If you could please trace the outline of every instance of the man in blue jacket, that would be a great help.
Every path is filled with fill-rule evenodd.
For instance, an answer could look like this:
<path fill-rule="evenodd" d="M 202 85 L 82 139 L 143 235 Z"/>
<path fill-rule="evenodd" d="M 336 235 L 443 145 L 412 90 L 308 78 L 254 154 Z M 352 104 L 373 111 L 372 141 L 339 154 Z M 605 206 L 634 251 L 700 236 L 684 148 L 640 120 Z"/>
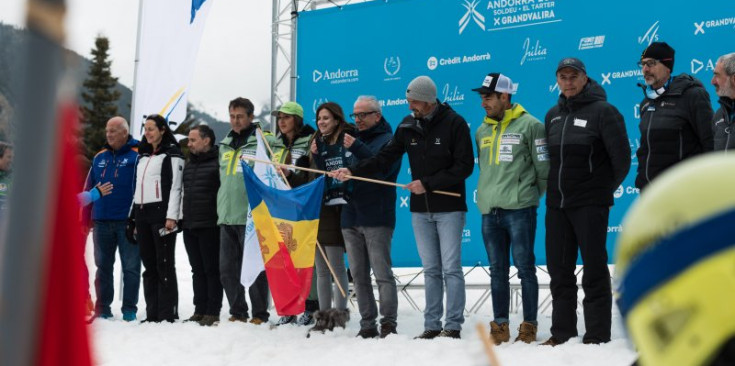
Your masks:
<path fill-rule="evenodd" d="M 391 242 L 395 224 L 395 211 L 396 191 L 395 187 L 380 185 L 355 180 L 351 201 L 342 210 L 341 225 L 361 318 L 359 336 L 365 338 L 385 337 L 396 332 L 397 304 L 397 289 L 392 270 L 391 251 Z M 374 96 L 360 96 L 354 104 L 352 116 L 358 128 L 357 139 L 349 135 L 345 135 L 345 144 L 351 152 L 353 147 L 358 148 L 364 144 L 373 156 L 393 138 L 392 128 L 383 117 L 380 104 Z M 400 159 L 387 171 L 371 177 L 395 183 L 400 167 Z M 375 276 L 378 288 L 381 319 L 379 333 L 376 325 L 378 313 L 370 276 L 371 268 Z"/>
<path fill-rule="evenodd" d="M 114 297 L 113 272 L 116 248 L 119 250 L 123 272 L 123 321 L 136 321 L 137 306 L 140 282 L 141 261 L 138 246 L 130 243 L 126 237 L 126 225 L 133 197 L 135 168 L 138 155 L 137 151 L 138 141 L 130 137 L 127 121 L 123 118 L 118 116 L 110 119 L 106 126 L 106 143 L 102 150 L 94 157 L 91 168 L 86 181 L 85 190 L 89 190 L 99 183 L 111 182 L 114 188 L 111 193 L 94 202 L 91 207 L 93 224 L 94 258 L 97 268 L 95 279 L 96 296 L 95 311 L 95 318 L 109 319 L 113 317 L 110 306 Z"/>

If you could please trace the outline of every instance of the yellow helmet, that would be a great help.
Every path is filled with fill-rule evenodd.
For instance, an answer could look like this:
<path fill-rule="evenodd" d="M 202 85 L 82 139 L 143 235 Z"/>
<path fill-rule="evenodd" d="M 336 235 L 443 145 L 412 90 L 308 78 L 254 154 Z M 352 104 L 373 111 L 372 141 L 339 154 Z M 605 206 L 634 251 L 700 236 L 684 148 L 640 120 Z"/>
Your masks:
<path fill-rule="evenodd" d="M 658 177 L 641 195 L 625 216 L 622 232 L 618 239 L 616 258 L 616 300 L 628 332 L 639 352 L 641 365 L 709 365 L 726 357 L 735 358 L 735 157 L 720 153 L 705 155 L 687 160 Z"/>

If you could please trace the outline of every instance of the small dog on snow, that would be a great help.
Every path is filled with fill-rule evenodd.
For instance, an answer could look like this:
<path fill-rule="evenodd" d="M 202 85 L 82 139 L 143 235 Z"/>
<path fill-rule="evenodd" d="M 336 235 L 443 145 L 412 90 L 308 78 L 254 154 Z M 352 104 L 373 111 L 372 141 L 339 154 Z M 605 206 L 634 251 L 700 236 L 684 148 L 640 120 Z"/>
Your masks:
<path fill-rule="evenodd" d="M 336 326 L 344 328 L 349 320 L 349 309 L 342 310 L 332 308 L 322 311 L 321 310 L 314 313 L 315 325 L 311 328 L 309 330 L 306 337 L 309 338 L 312 332 L 319 332 L 323 333 L 328 330 L 332 331 Z"/>

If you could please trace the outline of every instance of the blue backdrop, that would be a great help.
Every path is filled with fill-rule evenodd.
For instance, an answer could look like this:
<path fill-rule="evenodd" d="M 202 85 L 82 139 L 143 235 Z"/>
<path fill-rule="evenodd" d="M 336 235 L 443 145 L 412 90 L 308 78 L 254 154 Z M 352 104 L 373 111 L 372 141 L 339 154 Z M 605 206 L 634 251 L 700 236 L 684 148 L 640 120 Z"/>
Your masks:
<path fill-rule="evenodd" d="M 616 192 L 608 229 L 608 249 L 612 263 L 615 241 L 625 212 L 638 195 L 633 183 L 638 162 L 634 154 L 639 145 L 639 103 L 644 95 L 636 84 L 644 81 L 636 64 L 644 48 L 653 41 L 667 41 L 676 51 L 674 74 L 691 73 L 706 85 L 716 110 L 716 94 L 710 84 L 717 57 L 735 50 L 735 1 L 621 1 L 465 0 L 386 0 L 300 13 L 298 22 L 297 99 L 305 108 L 305 122 L 314 124 L 316 106 L 325 101 L 338 102 L 349 115 L 357 95 L 375 95 L 383 104 L 383 114 L 394 128 L 409 111 L 405 97 L 406 86 L 416 76 L 427 75 L 435 81 L 440 100 L 449 104 L 468 121 L 473 137 L 484 116 L 479 96 L 470 90 L 480 86 L 486 74 L 500 71 L 518 84 L 518 92 L 513 99 L 542 121 L 549 108 L 556 103 L 559 92 L 555 80 L 556 64 L 564 57 L 578 57 L 585 62 L 589 75 L 605 88 L 610 101 L 625 117 L 634 162 L 627 178 Z M 475 204 L 478 170 L 467 181 L 467 222 L 463 235 L 463 265 L 488 264 L 481 233 L 481 217 Z M 393 241 L 392 257 L 395 266 L 420 266 L 411 225 L 407 191 L 398 189 L 397 223 Z M 545 201 L 539 208 L 535 249 L 538 264 L 545 264 L 544 227 Z M 409 183 L 408 165 L 405 156 L 398 182 Z"/>

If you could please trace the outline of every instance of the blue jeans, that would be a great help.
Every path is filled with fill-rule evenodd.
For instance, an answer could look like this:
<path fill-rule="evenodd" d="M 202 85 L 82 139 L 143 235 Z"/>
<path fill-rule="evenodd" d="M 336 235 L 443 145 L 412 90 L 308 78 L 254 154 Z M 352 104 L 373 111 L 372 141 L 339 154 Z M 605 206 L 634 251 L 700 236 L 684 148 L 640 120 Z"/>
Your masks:
<path fill-rule="evenodd" d="M 96 267 L 95 285 L 97 297 L 94 311 L 98 314 L 111 314 L 110 306 L 114 297 L 114 291 L 113 274 L 116 250 L 119 250 L 123 274 L 123 296 L 122 313 L 137 313 L 137 307 L 141 276 L 141 259 L 138 245 L 131 244 L 127 239 L 125 233 L 126 221 L 96 221 L 94 223 L 93 239 L 94 245 L 94 255 Z"/>
<path fill-rule="evenodd" d="M 465 284 L 461 262 L 461 240 L 462 232 L 465 222 L 465 212 L 455 212 L 427 213 L 412 213 L 412 224 L 419 254 L 424 270 L 426 307 L 424 313 L 424 324 L 425 330 L 442 330 L 441 318 L 444 312 L 443 306 L 444 286 L 446 286 L 447 300 L 447 305 L 444 329 L 451 330 L 460 330 L 464 321 L 465 293 Z"/>
<path fill-rule="evenodd" d="M 534 250 L 536 223 L 536 206 L 525 208 L 508 210 L 496 208 L 492 209 L 489 214 L 482 215 L 482 233 L 490 265 L 491 277 L 491 290 L 494 318 L 498 324 L 508 323 L 510 298 L 509 281 L 509 255 L 512 248 L 513 262 L 517 269 L 521 283 L 524 321 L 537 325 L 538 295 L 538 283 L 536 273 Z"/>

